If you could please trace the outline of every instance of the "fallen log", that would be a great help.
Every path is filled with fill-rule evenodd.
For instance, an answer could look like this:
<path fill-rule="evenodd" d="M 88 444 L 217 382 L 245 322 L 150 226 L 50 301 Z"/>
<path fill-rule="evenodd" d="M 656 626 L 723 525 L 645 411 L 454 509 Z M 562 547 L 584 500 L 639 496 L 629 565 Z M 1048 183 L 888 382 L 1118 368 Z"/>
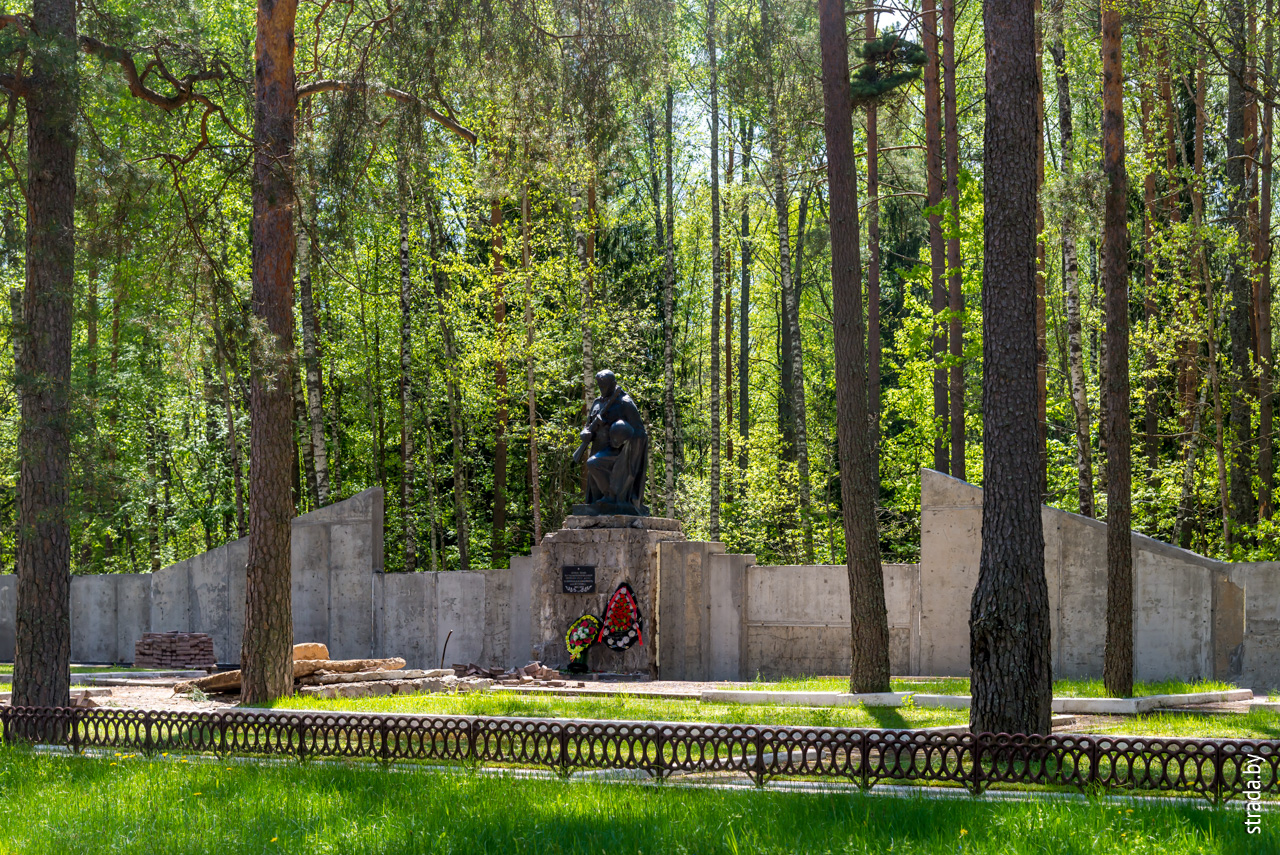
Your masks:
<path fill-rule="evenodd" d="M 383 659 L 330 660 L 326 659 L 298 660 L 293 662 L 293 676 L 295 680 L 311 675 L 322 670 L 332 673 L 354 673 L 368 671 L 387 671 L 403 669 L 406 663 L 404 659 L 397 657 Z M 178 683 L 174 688 L 174 693 L 185 693 L 198 689 L 205 692 L 228 692 L 239 691 L 241 684 L 241 670 L 233 670 L 190 681 Z"/>

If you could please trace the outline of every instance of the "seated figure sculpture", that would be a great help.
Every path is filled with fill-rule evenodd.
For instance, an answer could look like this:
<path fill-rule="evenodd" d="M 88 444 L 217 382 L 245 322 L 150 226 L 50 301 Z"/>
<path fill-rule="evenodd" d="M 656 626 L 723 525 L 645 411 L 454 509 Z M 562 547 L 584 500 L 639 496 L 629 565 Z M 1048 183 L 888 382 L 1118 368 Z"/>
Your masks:
<path fill-rule="evenodd" d="M 595 375 L 601 395 L 595 399 L 589 413 L 587 424 L 580 434 L 581 444 L 573 456 L 574 463 L 585 463 L 587 482 L 585 504 L 575 505 L 572 513 L 588 515 L 629 515 L 648 516 L 649 510 L 643 503 L 643 493 L 647 476 L 648 454 L 648 440 L 646 428 L 634 400 L 619 387 L 612 371 L 604 370 Z"/>

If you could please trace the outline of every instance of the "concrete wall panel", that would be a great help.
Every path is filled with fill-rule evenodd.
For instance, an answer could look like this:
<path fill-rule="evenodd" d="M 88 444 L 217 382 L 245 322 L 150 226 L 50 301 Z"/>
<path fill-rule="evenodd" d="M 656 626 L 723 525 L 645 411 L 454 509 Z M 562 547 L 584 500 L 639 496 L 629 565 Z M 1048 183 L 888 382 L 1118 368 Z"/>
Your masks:
<path fill-rule="evenodd" d="M 382 597 L 379 656 L 403 656 L 409 668 L 433 668 L 438 666 L 436 599 L 437 578 L 442 574 L 426 572 L 422 573 L 393 573 L 379 574 Z"/>
<path fill-rule="evenodd" d="M 1243 646 L 1239 656 L 1241 672 L 1239 679 L 1241 685 L 1261 689 L 1280 689 L 1280 562 L 1229 565 L 1229 580 L 1243 590 L 1244 606 Z"/>
<path fill-rule="evenodd" d="M 0 578 L 0 661 L 13 662 L 15 654 L 16 614 L 16 574 L 2 574 Z"/>
<path fill-rule="evenodd" d="M 439 667 L 441 654 L 444 656 L 444 665 L 477 663 L 482 655 L 485 629 L 484 623 L 485 605 L 485 575 L 473 572 L 443 572 L 438 574 L 436 586 L 437 632 L 434 664 L 427 667 Z"/>
<path fill-rule="evenodd" d="M 100 663 L 113 663 L 117 661 L 117 646 L 116 618 L 117 608 L 117 577 L 113 574 L 76 576 L 71 577 L 71 658 L 73 662 Z"/>
<path fill-rule="evenodd" d="M 159 632 L 180 631 L 190 631 L 190 567 L 200 556 L 176 563 L 151 574 L 151 631 Z"/>
<path fill-rule="evenodd" d="M 115 577 L 117 590 L 115 662 L 133 663 L 136 643 L 141 639 L 143 634 L 150 631 L 151 574 L 120 574 Z"/>
<path fill-rule="evenodd" d="M 330 609 L 329 630 L 329 645 L 331 655 L 336 658 L 366 658 L 373 654 L 372 558 L 375 541 L 381 542 L 381 532 L 376 538 L 367 520 L 351 524 L 335 524 L 329 527 L 329 602 L 338 607 Z"/>
<path fill-rule="evenodd" d="M 292 579 L 291 592 L 295 643 L 308 642 L 329 643 L 330 602 L 329 557 L 329 527 L 325 525 L 307 524 L 295 524 L 292 529 L 291 546 Z"/>

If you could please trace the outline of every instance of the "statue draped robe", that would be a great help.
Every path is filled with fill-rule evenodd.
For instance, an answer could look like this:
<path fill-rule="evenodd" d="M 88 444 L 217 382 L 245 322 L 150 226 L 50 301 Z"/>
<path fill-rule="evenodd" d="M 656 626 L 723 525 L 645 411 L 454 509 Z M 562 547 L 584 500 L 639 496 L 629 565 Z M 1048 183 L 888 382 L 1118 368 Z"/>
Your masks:
<path fill-rule="evenodd" d="M 609 513 L 647 515 L 649 510 L 643 505 L 643 494 L 647 478 L 648 454 L 648 437 L 644 422 L 633 399 L 620 389 L 617 397 L 605 408 L 607 398 L 596 397 L 588 416 L 587 425 L 595 424 L 598 415 L 600 426 L 594 431 L 590 448 L 591 453 L 586 463 L 588 478 L 586 498 L 587 505 L 595 505 L 598 513 Z M 612 449 L 609 438 L 609 426 L 620 420 L 625 421 L 633 430 L 633 436 L 619 449 Z"/>

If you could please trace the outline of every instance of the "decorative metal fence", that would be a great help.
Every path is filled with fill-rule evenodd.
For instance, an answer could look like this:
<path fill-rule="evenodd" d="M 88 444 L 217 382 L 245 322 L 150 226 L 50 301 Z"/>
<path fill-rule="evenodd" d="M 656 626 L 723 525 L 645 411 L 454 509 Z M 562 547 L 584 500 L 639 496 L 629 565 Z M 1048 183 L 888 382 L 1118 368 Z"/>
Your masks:
<path fill-rule="evenodd" d="M 675 774 L 745 774 L 758 784 L 774 778 L 825 778 L 849 781 L 865 789 L 882 782 L 919 782 L 958 785 L 977 793 L 995 784 L 1095 790 L 1194 792 L 1218 804 L 1252 790 L 1272 796 L 1280 794 L 1280 740 L 1179 739 L 1067 734 L 1040 736 L 736 724 L 717 724 L 248 710 L 169 712 L 122 709 L 37 708 L 3 707 L 0 716 L 5 741 L 58 745 L 78 752 L 86 748 L 115 748 L 147 754 L 163 752 L 363 759 L 546 768 L 564 775 L 587 769 L 638 769 L 658 779 Z"/>

